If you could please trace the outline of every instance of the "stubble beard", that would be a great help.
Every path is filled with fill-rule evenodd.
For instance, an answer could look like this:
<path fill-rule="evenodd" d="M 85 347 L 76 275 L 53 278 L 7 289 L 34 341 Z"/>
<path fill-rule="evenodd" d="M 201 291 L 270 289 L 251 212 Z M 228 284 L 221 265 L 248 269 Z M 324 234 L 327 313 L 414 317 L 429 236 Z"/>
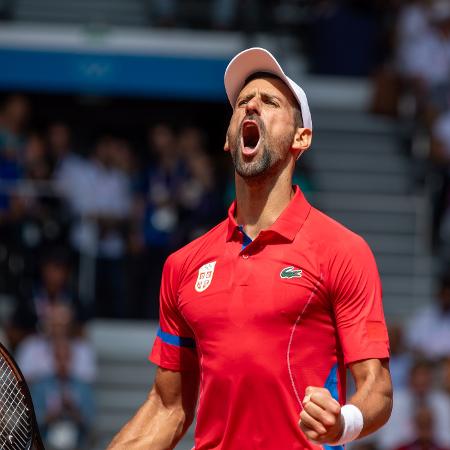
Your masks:
<path fill-rule="evenodd" d="M 247 163 L 239 149 L 240 145 L 240 136 L 236 140 L 235 151 L 231 152 L 231 154 L 235 170 L 242 178 L 254 178 L 266 172 L 272 165 L 272 157 L 271 150 L 265 142 L 261 142 L 262 148 L 260 155 L 257 155 L 256 160 Z"/>
<path fill-rule="evenodd" d="M 276 169 L 277 164 L 282 162 L 281 157 L 285 148 L 289 149 L 293 136 L 289 135 L 282 139 L 277 140 L 277 142 L 268 141 L 265 127 L 262 122 L 256 119 L 260 130 L 260 142 L 257 144 L 262 147 L 259 151 L 254 160 L 249 162 L 245 161 L 244 156 L 240 150 L 241 145 L 242 127 L 234 139 L 230 139 L 230 142 L 234 142 L 234 148 L 231 149 L 231 156 L 236 173 L 244 179 L 255 179 L 265 175 Z M 279 149 L 281 153 L 275 152 L 275 148 Z M 256 120 L 252 116 L 251 119 Z"/>

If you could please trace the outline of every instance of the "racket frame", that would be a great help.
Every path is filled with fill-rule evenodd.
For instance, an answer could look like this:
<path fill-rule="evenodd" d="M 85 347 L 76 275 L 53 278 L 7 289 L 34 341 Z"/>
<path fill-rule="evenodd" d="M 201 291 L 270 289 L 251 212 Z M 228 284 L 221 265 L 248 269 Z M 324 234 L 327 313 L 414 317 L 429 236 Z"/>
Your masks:
<path fill-rule="evenodd" d="M 18 388 L 24 396 L 25 403 L 30 413 L 31 419 L 31 444 L 22 450 L 29 450 L 33 448 L 35 450 L 45 450 L 42 439 L 40 435 L 30 391 L 23 375 L 18 365 L 12 356 L 0 341 L 0 356 L 4 359 L 11 370 L 18 384 Z"/>

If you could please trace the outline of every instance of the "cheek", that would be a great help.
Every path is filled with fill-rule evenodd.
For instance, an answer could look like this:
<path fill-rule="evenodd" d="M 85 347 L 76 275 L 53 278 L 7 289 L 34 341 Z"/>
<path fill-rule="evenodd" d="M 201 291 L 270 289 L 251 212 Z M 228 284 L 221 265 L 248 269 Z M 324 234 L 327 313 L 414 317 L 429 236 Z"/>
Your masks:
<path fill-rule="evenodd" d="M 232 140 L 235 139 L 239 131 L 239 127 L 240 119 L 234 115 L 231 119 L 227 132 L 228 138 Z"/>
<path fill-rule="evenodd" d="M 282 120 L 276 120 L 274 121 L 268 122 L 266 127 L 267 131 L 267 138 L 273 141 L 278 142 L 284 142 L 290 138 L 292 129 L 290 127 L 290 123 Z"/>

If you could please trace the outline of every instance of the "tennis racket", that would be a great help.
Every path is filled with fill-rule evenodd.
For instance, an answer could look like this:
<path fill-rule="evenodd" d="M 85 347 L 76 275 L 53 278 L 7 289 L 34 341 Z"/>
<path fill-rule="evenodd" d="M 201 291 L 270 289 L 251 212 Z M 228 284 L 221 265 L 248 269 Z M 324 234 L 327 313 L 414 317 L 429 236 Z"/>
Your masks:
<path fill-rule="evenodd" d="M 32 449 L 39 450 L 45 450 L 38 429 L 31 397 L 29 390 L 22 373 L 13 358 L 0 342 L 0 450 L 28 450 Z"/>

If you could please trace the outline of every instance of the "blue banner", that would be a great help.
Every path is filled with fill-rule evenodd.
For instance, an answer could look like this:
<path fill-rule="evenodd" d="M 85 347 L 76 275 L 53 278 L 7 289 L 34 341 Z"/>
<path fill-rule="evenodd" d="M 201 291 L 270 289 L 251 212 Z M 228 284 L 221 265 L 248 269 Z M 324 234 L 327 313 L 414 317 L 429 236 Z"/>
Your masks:
<path fill-rule="evenodd" d="M 25 90 L 67 93 L 89 93 L 93 94 L 146 96 L 160 98 L 225 101 L 226 97 L 223 84 L 223 76 L 227 61 L 223 59 L 137 55 L 133 54 L 83 53 L 64 51 L 45 51 L 0 49 L 0 90 Z"/>

